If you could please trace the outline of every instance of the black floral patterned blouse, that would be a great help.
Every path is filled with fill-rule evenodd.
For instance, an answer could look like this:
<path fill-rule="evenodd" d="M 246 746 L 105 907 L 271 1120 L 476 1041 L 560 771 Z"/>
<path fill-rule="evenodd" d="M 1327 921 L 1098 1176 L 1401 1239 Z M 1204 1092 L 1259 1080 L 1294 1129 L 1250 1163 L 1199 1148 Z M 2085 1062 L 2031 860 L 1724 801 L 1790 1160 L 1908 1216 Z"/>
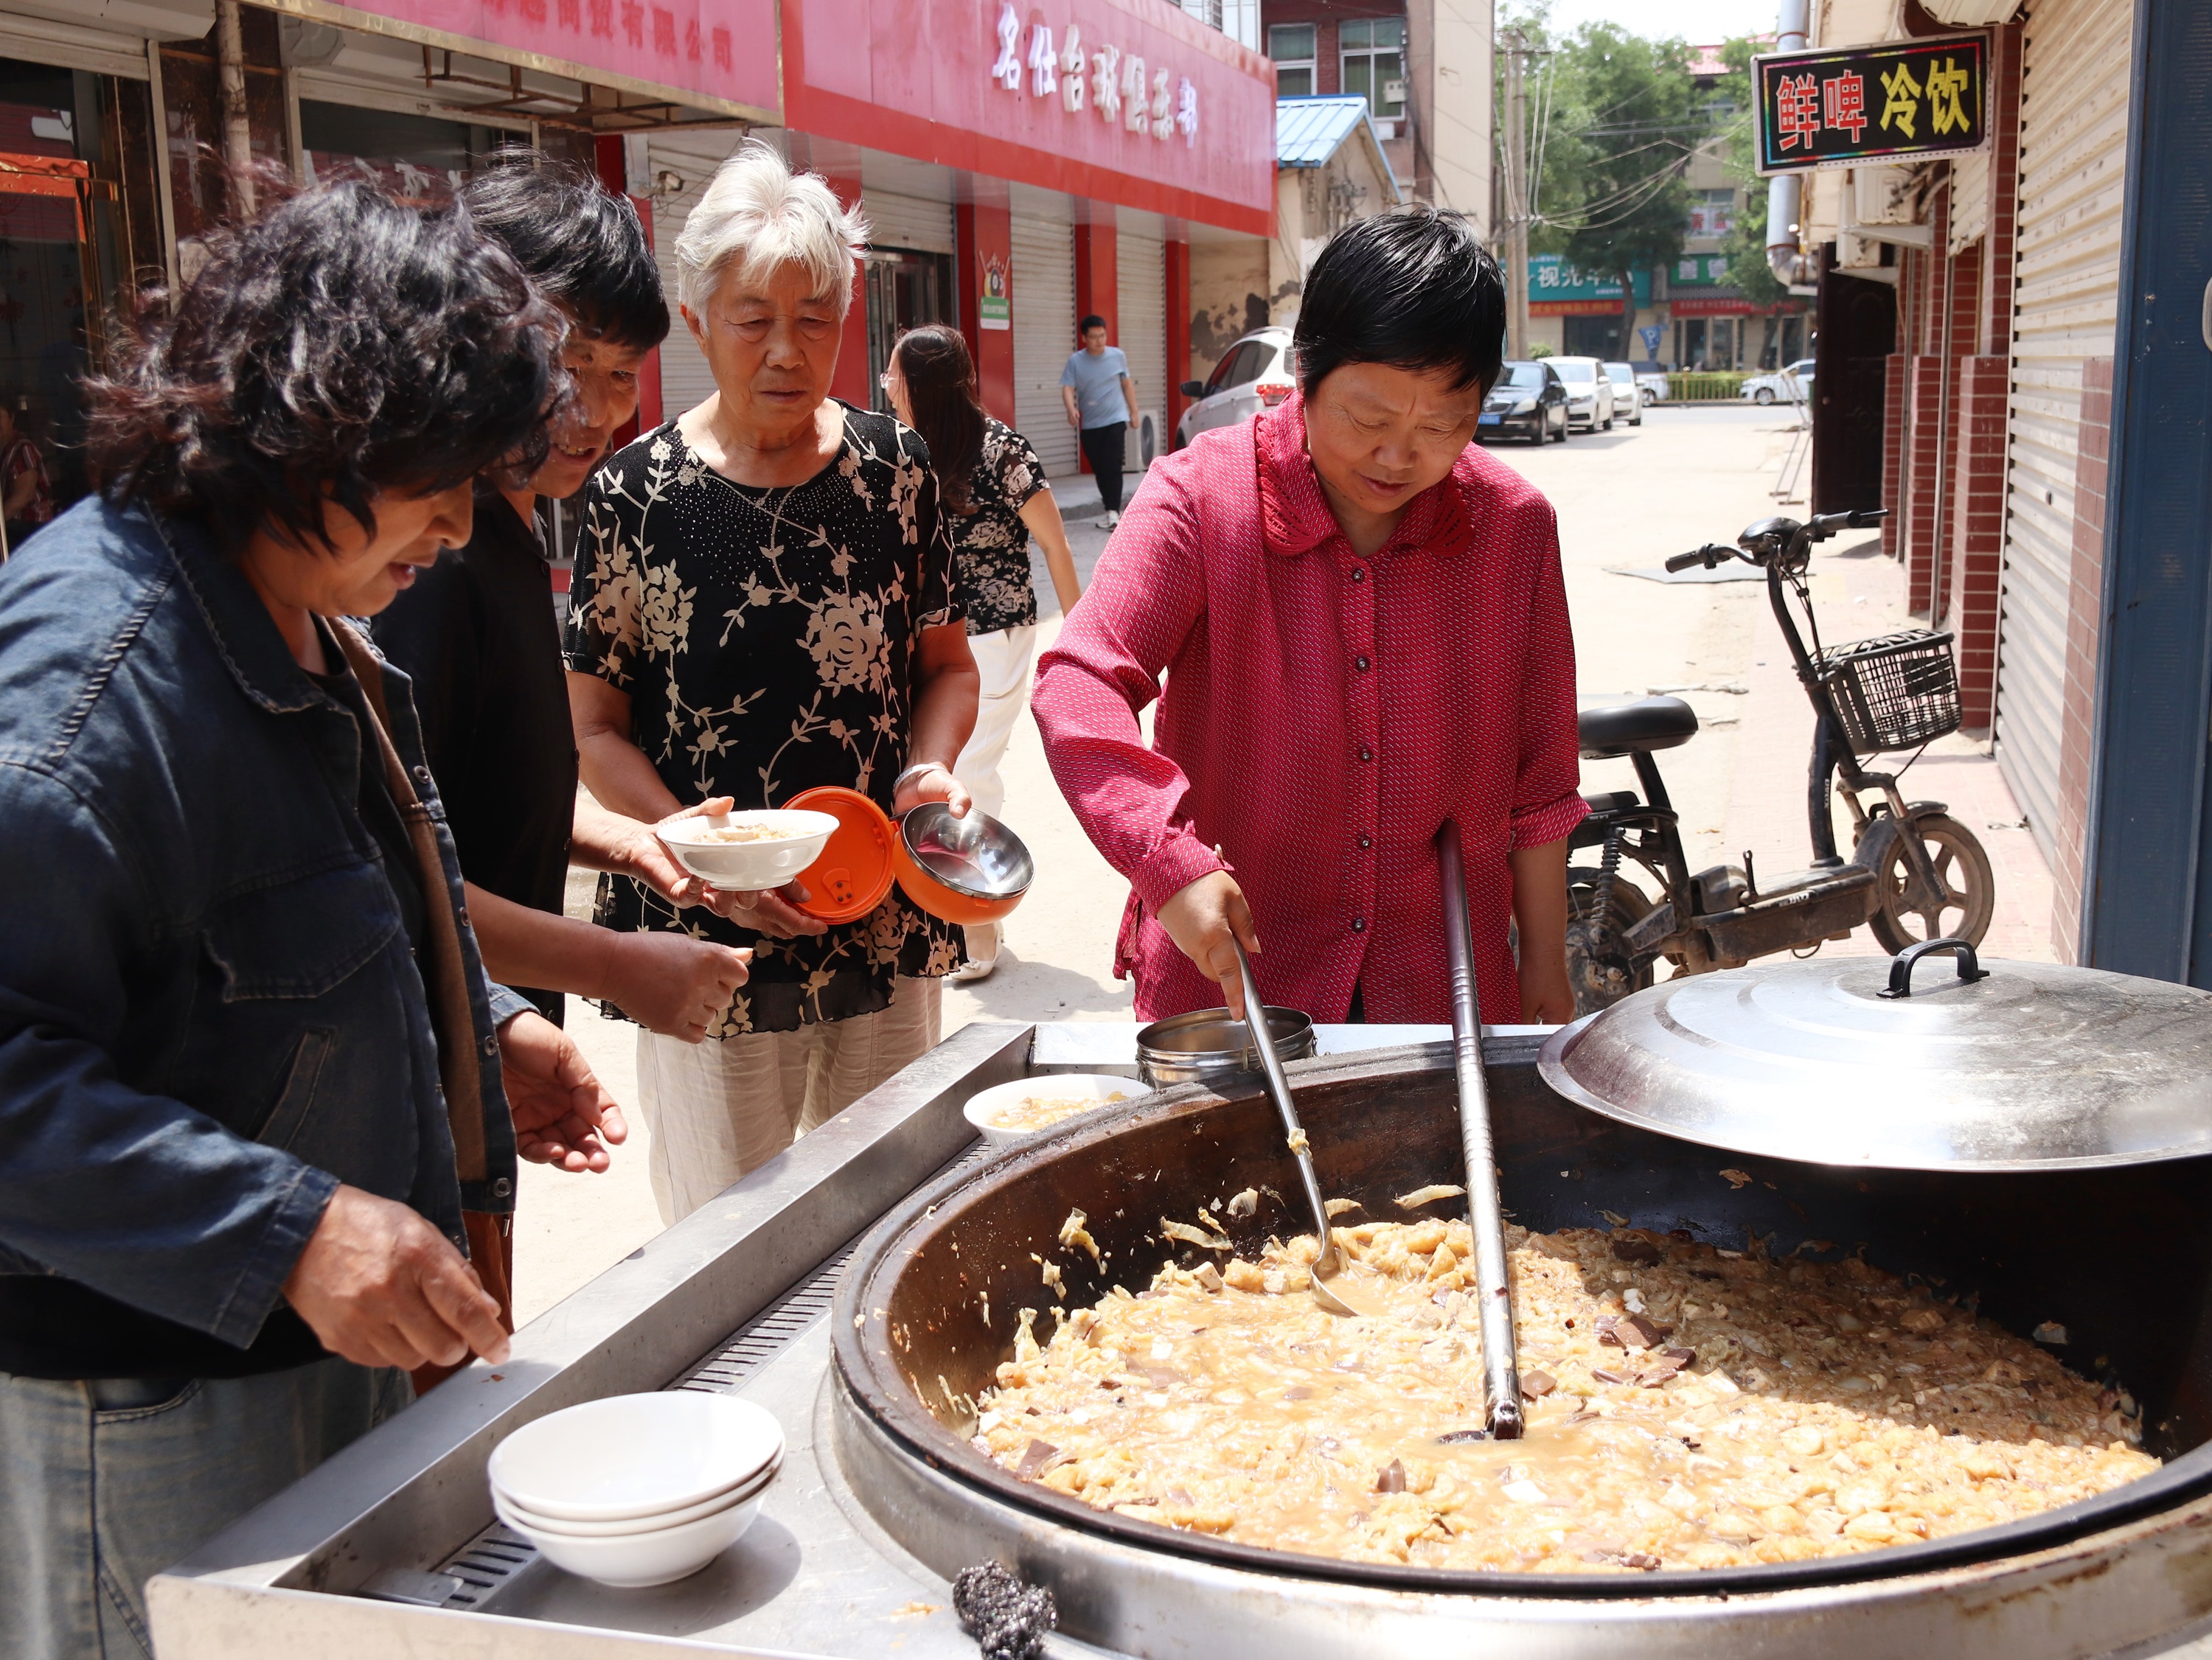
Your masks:
<path fill-rule="evenodd" d="M 921 439 L 890 416 L 844 407 L 843 445 L 836 461 L 803 485 L 765 489 L 739 486 L 710 469 L 670 421 L 610 457 L 588 486 L 564 651 L 570 669 L 596 676 L 629 695 L 634 740 L 681 802 L 727 794 L 742 808 L 776 806 L 818 785 L 854 787 L 890 810 L 895 779 L 906 767 L 919 638 L 923 628 L 959 621 L 951 550 Z M 887 1007 L 896 975 L 939 977 L 960 961 L 961 932 L 915 910 L 897 889 L 872 914 L 815 937 L 773 940 L 695 908 L 678 913 L 631 878 L 601 877 L 595 920 L 612 929 L 678 931 L 755 950 L 750 980 L 708 1033 L 719 1038 L 844 1019 Z"/>
<path fill-rule="evenodd" d="M 957 578 L 969 635 L 985 633 L 1036 623 L 1038 612 L 1029 551 L 1030 532 L 1019 516 L 1021 509 L 1048 485 L 1042 466 L 1025 437 L 987 415 L 985 434 L 970 494 L 975 511 L 968 514 L 945 513 L 957 556 Z"/>

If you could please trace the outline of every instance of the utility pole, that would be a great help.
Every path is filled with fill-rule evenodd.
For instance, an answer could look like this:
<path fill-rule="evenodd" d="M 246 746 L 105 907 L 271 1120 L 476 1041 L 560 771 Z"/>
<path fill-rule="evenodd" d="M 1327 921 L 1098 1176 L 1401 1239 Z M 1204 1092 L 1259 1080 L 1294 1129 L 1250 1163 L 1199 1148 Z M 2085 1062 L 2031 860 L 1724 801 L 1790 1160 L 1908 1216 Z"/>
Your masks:
<path fill-rule="evenodd" d="M 220 98 L 225 145 L 225 159 L 238 215 L 242 219 L 252 217 L 256 207 L 241 24 L 238 0 L 216 0 L 216 9 Z"/>
<path fill-rule="evenodd" d="M 1506 355 L 1512 359 L 1526 359 L 1528 351 L 1528 235 L 1529 219 L 1528 136 L 1526 113 L 1526 52 L 1524 38 L 1516 28 L 1505 33 L 1505 95 L 1504 203 L 1505 221 L 1505 270 L 1508 302 Z"/>

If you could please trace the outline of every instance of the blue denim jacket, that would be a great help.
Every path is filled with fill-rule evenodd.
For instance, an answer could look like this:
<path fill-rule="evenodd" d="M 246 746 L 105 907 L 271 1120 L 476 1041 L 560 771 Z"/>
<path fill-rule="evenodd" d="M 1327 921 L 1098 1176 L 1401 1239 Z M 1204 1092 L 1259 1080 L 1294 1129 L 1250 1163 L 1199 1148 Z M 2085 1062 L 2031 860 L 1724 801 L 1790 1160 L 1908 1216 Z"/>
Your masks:
<path fill-rule="evenodd" d="M 241 1348 L 253 1340 L 338 1183 L 410 1203 L 464 1249 L 461 1210 L 512 1209 L 515 1144 L 499 1076 L 495 1024 L 527 1005 L 484 981 L 472 936 L 463 928 L 482 1077 L 489 1173 L 465 1192 L 457 1178 L 428 1001 L 376 845 L 356 807 L 364 739 L 352 716 L 306 676 L 250 584 L 198 526 L 94 499 L 58 518 L 0 570 L 0 1273 L 57 1275 Z M 458 907 L 462 877 L 426 767 L 405 676 L 385 671 L 393 740 L 435 819 L 447 883 Z"/>

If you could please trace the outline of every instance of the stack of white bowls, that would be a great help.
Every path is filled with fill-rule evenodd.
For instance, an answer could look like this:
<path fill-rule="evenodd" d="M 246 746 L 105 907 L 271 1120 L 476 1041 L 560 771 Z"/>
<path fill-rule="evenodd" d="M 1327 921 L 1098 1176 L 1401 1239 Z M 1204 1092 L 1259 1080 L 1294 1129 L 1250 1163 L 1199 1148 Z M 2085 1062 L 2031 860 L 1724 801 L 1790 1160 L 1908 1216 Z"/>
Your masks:
<path fill-rule="evenodd" d="M 736 1397 L 684 1390 L 608 1397 L 554 1413 L 512 1433 L 493 1451 L 488 1467 L 492 1495 L 498 1518 L 566 1571 L 611 1585 L 634 1587 L 665 1584 L 698 1572 L 734 1543 L 750 1524 L 784 1457 L 785 1437 L 774 1415 Z"/>

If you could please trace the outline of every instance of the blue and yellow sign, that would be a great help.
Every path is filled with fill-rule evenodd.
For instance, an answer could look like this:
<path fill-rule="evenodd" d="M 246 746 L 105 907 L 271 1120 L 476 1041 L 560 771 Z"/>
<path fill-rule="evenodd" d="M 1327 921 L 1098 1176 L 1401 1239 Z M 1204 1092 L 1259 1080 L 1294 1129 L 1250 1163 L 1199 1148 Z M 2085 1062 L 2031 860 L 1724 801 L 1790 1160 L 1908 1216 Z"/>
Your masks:
<path fill-rule="evenodd" d="M 1863 46 L 1760 56 L 1753 58 L 1758 173 L 1767 175 L 1822 167 L 1967 153 L 1982 148 L 1987 134 L 1987 36 L 1973 34 Z"/>

